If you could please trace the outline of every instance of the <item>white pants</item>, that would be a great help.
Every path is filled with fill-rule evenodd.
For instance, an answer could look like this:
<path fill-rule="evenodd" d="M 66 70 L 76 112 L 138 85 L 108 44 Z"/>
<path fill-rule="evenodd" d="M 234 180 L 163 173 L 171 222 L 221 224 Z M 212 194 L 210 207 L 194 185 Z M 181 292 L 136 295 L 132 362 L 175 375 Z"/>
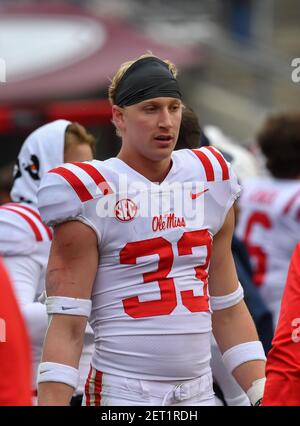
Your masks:
<path fill-rule="evenodd" d="M 100 372 L 93 368 L 91 368 L 85 388 L 85 395 L 83 399 L 83 405 L 114 406 L 215 406 L 215 398 L 212 385 L 212 379 L 211 372 L 195 379 L 178 382 L 164 382 L 127 378 Z"/>
<path fill-rule="evenodd" d="M 82 394 L 84 394 L 85 388 L 85 384 L 89 373 L 91 360 L 93 353 L 94 349 L 93 334 L 92 336 L 88 336 L 86 335 L 79 363 L 79 381 L 78 386 L 75 392 L 75 395 Z M 90 340 L 92 339 L 93 340 L 89 342 L 89 338 Z"/>

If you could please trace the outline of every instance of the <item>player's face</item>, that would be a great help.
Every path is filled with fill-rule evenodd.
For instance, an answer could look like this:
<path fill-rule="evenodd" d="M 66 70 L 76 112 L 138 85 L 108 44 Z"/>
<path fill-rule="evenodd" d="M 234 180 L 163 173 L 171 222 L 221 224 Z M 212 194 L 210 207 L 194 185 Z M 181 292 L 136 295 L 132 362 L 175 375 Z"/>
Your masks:
<path fill-rule="evenodd" d="M 64 155 L 64 161 L 67 162 L 78 162 L 89 161 L 93 160 L 93 154 L 91 148 L 88 144 L 84 143 L 85 144 L 69 145 Z"/>
<path fill-rule="evenodd" d="M 134 105 L 119 109 L 120 115 L 120 122 L 116 122 L 122 133 L 122 143 L 127 152 L 141 156 L 153 161 L 159 161 L 165 159 L 170 156 L 176 144 L 180 127 L 182 112 L 182 104 L 179 99 L 168 97 L 169 98 L 161 97 L 144 101 Z"/>

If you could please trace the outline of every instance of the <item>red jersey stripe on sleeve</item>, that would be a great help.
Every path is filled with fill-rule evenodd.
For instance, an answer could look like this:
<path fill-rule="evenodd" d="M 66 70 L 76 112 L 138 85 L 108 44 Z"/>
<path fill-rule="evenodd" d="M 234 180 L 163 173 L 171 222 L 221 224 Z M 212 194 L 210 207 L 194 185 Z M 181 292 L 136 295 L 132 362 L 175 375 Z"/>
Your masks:
<path fill-rule="evenodd" d="M 222 171 L 222 180 L 228 180 L 229 178 L 229 169 L 227 164 L 224 158 L 223 157 L 217 150 L 210 146 L 208 146 L 204 148 L 208 150 L 215 156 L 215 157 L 218 161 L 221 167 Z"/>
<path fill-rule="evenodd" d="M 39 214 L 35 211 L 29 207 L 23 205 L 18 203 L 9 203 L 8 206 L 15 206 L 19 208 L 27 211 L 31 213 L 41 224 L 47 233 L 48 236 L 50 241 L 52 240 L 52 233 L 49 227 L 43 223 L 41 218 Z"/>
<path fill-rule="evenodd" d="M 93 179 L 95 183 L 101 190 L 104 196 L 105 195 L 112 194 L 113 192 L 111 188 L 104 177 L 103 176 L 93 165 L 85 163 L 78 162 L 74 162 L 70 164 L 72 164 L 80 168 L 86 172 Z"/>
<path fill-rule="evenodd" d="M 63 167 L 59 167 L 49 171 L 49 173 L 54 173 L 59 175 L 63 177 L 72 187 L 82 202 L 88 201 L 92 199 L 93 199 L 93 197 L 84 184 L 73 172 Z"/>
<path fill-rule="evenodd" d="M 207 181 L 214 181 L 215 177 L 213 167 L 210 160 L 202 151 L 198 150 L 192 150 L 193 152 L 198 158 L 201 162 L 204 168 L 206 175 Z"/>
<path fill-rule="evenodd" d="M 25 214 L 19 211 L 18 211 L 12 207 L 7 207 L 1 206 L 0 209 L 10 211 L 15 213 L 22 217 L 30 226 L 35 235 L 36 240 L 39 241 L 43 241 L 43 239 L 42 235 L 39 230 L 37 226 L 31 218 Z"/>

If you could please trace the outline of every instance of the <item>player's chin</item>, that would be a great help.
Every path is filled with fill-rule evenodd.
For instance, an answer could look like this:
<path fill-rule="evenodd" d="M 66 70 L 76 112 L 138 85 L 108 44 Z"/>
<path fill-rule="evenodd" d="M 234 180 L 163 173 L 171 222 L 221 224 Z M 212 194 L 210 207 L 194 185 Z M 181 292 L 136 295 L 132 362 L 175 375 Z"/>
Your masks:
<path fill-rule="evenodd" d="M 161 161 L 166 159 L 167 158 L 171 157 L 174 147 L 164 147 L 164 148 L 156 149 L 154 152 L 153 151 L 151 156 L 154 161 Z"/>

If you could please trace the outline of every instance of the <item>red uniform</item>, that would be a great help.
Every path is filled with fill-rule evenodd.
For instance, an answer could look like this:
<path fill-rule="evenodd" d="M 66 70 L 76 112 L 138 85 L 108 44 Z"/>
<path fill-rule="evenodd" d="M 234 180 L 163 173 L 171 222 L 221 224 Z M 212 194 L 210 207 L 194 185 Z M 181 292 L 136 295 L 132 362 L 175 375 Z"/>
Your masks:
<path fill-rule="evenodd" d="M 1 368 L 0 383 L 0 406 L 7 405 L 31 405 L 31 401 L 32 397 L 31 392 L 31 365 L 29 340 L 22 316 L 20 311 L 14 294 L 7 274 L 0 260 L 0 364 Z"/>
<path fill-rule="evenodd" d="M 288 276 L 282 302 L 280 315 L 278 324 L 273 341 L 273 345 L 267 360 L 267 379 L 263 401 L 263 405 L 284 405 L 288 406 L 295 405 L 300 405 L 300 243 L 298 243 L 294 251 L 289 268 Z"/>

